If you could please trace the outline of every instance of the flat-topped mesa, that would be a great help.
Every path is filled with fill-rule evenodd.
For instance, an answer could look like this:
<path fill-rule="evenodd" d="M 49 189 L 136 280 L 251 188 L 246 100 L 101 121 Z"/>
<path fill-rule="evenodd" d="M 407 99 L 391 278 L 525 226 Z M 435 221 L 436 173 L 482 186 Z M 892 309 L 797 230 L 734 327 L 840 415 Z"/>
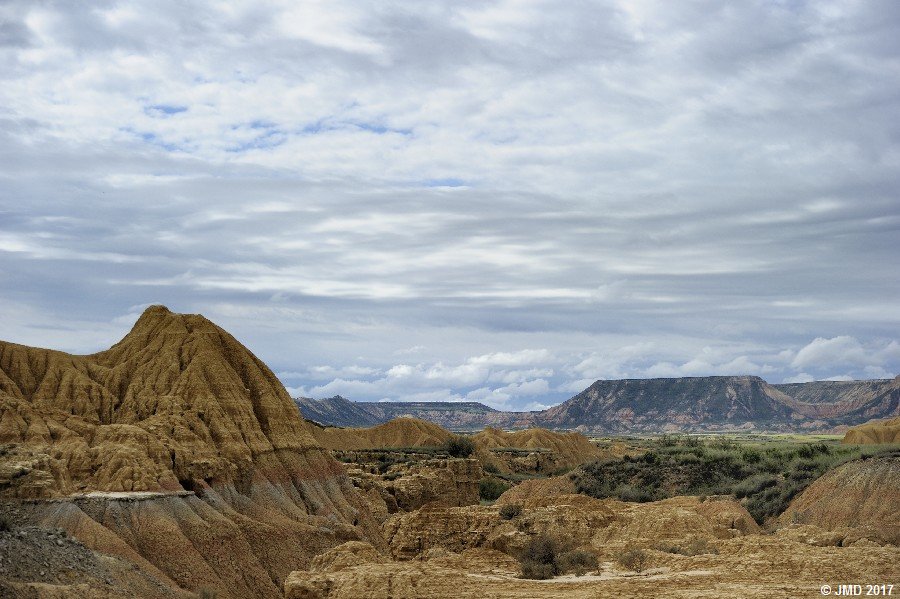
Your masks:
<path fill-rule="evenodd" d="M 150 306 L 123 339 L 108 350 L 84 356 L 0 342 L 0 443 L 24 444 L 19 448 L 47 462 L 43 470 L 54 478 L 30 490 L 0 486 L 0 495 L 61 495 L 88 490 L 117 491 L 174 490 L 199 480 L 224 482 L 245 479 L 255 465 L 271 471 L 281 469 L 273 455 L 282 451 L 301 452 L 320 447 L 283 386 L 272 371 L 232 336 L 202 316 L 176 314 L 161 306 Z"/>

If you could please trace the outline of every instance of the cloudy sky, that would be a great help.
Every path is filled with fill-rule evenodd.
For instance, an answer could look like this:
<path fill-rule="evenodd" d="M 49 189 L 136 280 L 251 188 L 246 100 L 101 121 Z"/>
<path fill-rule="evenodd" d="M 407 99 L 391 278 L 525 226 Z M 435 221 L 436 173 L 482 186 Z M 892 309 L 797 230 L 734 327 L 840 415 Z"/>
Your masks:
<path fill-rule="evenodd" d="M 303 2 L 92 2 L 1 0 L 0 16 L 0 339 L 82 353 L 103 349 L 122 337 L 146 305 L 160 302 L 179 312 L 200 312 L 229 330 L 272 367 L 294 394 L 367 400 L 478 400 L 503 409 L 538 408 L 565 400 L 597 379 L 753 373 L 773 382 L 895 376 L 900 369 L 900 7 L 894 0 L 698 2 L 641 1 Z"/>

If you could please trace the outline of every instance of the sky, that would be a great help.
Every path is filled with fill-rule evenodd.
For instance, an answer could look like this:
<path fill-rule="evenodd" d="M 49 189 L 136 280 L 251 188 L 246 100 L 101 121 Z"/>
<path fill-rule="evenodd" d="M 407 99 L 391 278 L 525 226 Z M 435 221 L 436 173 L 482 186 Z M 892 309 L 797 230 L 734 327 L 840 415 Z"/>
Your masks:
<path fill-rule="evenodd" d="M 161 303 L 178 312 L 201 313 L 229 331 L 272 368 L 293 395 L 355 399 L 480 401 L 499 409 L 539 409 L 562 402 L 598 379 L 755 374 L 773 383 L 894 377 L 900 370 L 900 3 L 891 0 L 691 2 L 661 0 L 406 2 L 283 1 L 143 2 L 0 1 L 0 339 L 77 353 L 100 351 L 120 339 L 147 305 Z"/>

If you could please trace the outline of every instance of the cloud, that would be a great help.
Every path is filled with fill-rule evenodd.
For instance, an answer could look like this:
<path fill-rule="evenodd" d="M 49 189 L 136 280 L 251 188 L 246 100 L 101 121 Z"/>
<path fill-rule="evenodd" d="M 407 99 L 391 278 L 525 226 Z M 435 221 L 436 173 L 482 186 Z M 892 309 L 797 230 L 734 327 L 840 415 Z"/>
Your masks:
<path fill-rule="evenodd" d="M 798 351 L 790 365 L 795 368 L 804 368 L 810 366 L 815 366 L 819 368 L 842 367 L 881 367 L 889 360 L 896 360 L 898 344 L 894 339 L 882 347 L 865 348 L 856 338 L 848 336 L 838 336 L 829 339 L 818 337 Z"/>
<path fill-rule="evenodd" d="M 0 264 L 4 338 L 89 353 L 115 340 L 133 306 L 160 301 L 179 311 L 203 312 L 233 331 L 277 371 L 294 387 L 341 389 L 377 399 L 432 392 L 462 397 L 481 387 L 509 396 L 506 406 L 531 401 L 502 388 L 543 378 L 551 390 L 539 401 L 549 403 L 595 379 L 741 372 L 772 377 L 880 376 L 900 369 L 897 241 L 900 162 L 895 125 L 898 12 L 891 3 L 697 3 L 686 7 L 657 2 L 435 2 L 422 5 L 307 2 L 303 4 L 120 2 L 85 11 L 72 4 L 21 1 L 0 5 Z"/>
<path fill-rule="evenodd" d="M 805 383 L 814 381 L 816 378 L 809 374 L 804 372 L 799 374 L 787 377 L 781 381 L 786 384 L 793 383 Z"/>

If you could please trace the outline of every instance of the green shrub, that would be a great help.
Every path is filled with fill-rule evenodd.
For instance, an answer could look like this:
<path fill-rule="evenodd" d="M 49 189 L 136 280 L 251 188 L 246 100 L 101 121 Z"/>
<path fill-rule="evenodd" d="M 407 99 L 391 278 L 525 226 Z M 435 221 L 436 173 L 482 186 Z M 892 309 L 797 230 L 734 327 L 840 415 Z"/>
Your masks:
<path fill-rule="evenodd" d="M 691 539 L 688 543 L 683 545 L 667 543 L 661 543 L 655 546 L 658 551 L 687 556 L 693 556 L 705 554 L 718 554 L 718 550 L 705 539 L 696 537 Z"/>
<path fill-rule="evenodd" d="M 623 551 L 617 555 L 616 560 L 620 565 L 629 570 L 639 573 L 643 572 L 649 563 L 649 555 L 643 549 L 637 548 L 630 548 Z"/>
<path fill-rule="evenodd" d="M 837 466 L 865 455 L 889 455 L 888 450 L 821 443 L 774 442 L 745 444 L 716 440 L 706 445 L 697 437 L 668 438 L 645 443 L 646 452 L 640 456 L 601 460 L 581 466 L 570 475 L 578 492 L 597 498 L 612 497 L 631 502 L 654 501 L 677 495 L 736 495 L 759 524 L 782 513 L 792 498 L 807 487 L 811 482 Z"/>
<path fill-rule="evenodd" d="M 479 486 L 479 490 L 480 498 L 485 500 L 492 501 L 500 497 L 504 492 L 510 488 L 510 485 L 495 477 L 486 477 L 481 479 Z"/>
<path fill-rule="evenodd" d="M 555 567 L 551 564 L 546 564 L 523 560 L 521 563 L 521 568 L 522 572 L 521 577 L 527 579 L 543 580 L 551 578 L 555 575 Z"/>
<path fill-rule="evenodd" d="M 552 577 L 560 573 L 557 558 L 560 551 L 559 543 L 554 538 L 542 533 L 531 538 L 528 544 L 520 557 L 523 578 L 546 579 Z"/>
<path fill-rule="evenodd" d="M 488 462 L 483 465 L 483 470 L 488 473 L 493 474 L 497 474 L 500 472 L 499 468 L 496 464 L 492 462 Z"/>
<path fill-rule="evenodd" d="M 645 489 L 634 487 L 630 485 L 623 485 L 618 488 L 616 493 L 621 501 L 628 502 L 648 502 L 656 500 L 654 494 Z"/>
<path fill-rule="evenodd" d="M 464 458 L 470 456 L 475 450 L 475 444 L 473 440 L 467 436 L 455 435 L 448 439 L 444 445 L 444 448 L 451 457 Z"/>
<path fill-rule="evenodd" d="M 710 545 L 707 539 L 696 537 L 695 536 L 687 545 L 684 549 L 684 555 L 693 556 L 707 554 L 718 554 L 718 550 L 714 546 Z"/>
<path fill-rule="evenodd" d="M 582 550 L 574 550 L 559 554 L 556 559 L 557 569 L 560 574 L 564 573 L 573 572 L 577 575 L 582 575 L 590 571 L 594 571 L 598 569 L 599 563 L 596 555 L 591 552 Z"/>
<path fill-rule="evenodd" d="M 750 476 L 734 486 L 732 492 L 738 498 L 742 498 L 758 494 L 763 490 L 778 483 L 778 479 L 774 475 L 766 473 L 761 473 Z"/>
<path fill-rule="evenodd" d="M 517 517 L 521 514 L 522 510 L 522 506 L 519 504 L 506 504 L 500 507 L 499 513 L 500 517 L 505 520 L 509 520 L 513 519 Z"/>

